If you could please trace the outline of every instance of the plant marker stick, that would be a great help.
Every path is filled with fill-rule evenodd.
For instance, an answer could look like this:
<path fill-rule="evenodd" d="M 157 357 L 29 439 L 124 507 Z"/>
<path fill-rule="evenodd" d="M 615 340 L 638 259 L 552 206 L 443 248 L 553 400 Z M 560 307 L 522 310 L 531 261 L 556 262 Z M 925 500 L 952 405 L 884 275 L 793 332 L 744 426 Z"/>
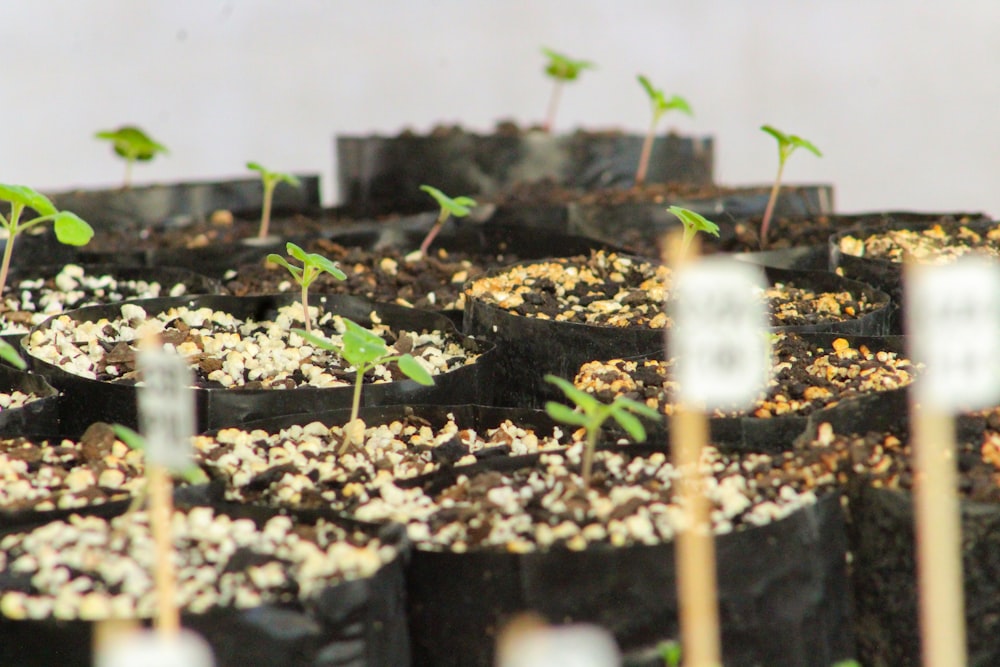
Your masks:
<path fill-rule="evenodd" d="M 677 249 L 670 307 L 673 325 L 667 332 L 669 355 L 676 358 L 679 406 L 671 421 L 671 445 L 675 467 L 681 471 L 681 505 L 687 509 L 687 525 L 676 537 L 676 553 L 681 639 L 685 667 L 716 667 L 721 664 L 714 539 L 700 458 L 709 434 L 706 410 L 751 404 L 764 384 L 770 368 L 770 344 L 764 333 L 767 321 L 763 303 L 751 296 L 753 287 L 765 285 L 761 268 L 720 257 L 687 262 Z M 681 242 L 675 238 L 666 247 L 678 247 Z"/>
<path fill-rule="evenodd" d="M 979 257 L 968 256 L 948 265 L 937 266 L 909 264 L 905 267 L 906 313 L 907 330 L 911 332 L 912 357 L 926 365 L 924 373 L 913 386 L 911 412 L 911 432 L 914 463 L 914 500 L 923 665 L 966 665 L 965 615 L 962 563 L 961 507 L 957 494 L 956 451 L 953 416 L 956 411 L 994 406 L 1000 397 L 1000 266 Z"/>
<path fill-rule="evenodd" d="M 191 459 L 190 440 L 194 433 L 194 400 L 191 372 L 187 365 L 176 353 L 150 344 L 146 341 L 141 347 L 137 360 L 143 379 L 143 385 L 138 388 L 138 400 L 140 424 L 147 443 L 146 460 L 150 499 L 150 521 L 156 552 L 155 581 L 158 605 L 156 625 L 161 633 L 168 636 L 176 636 L 180 628 L 179 610 L 176 605 L 176 578 L 171 530 L 171 520 L 173 508 L 171 472 L 184 471 Z"/>

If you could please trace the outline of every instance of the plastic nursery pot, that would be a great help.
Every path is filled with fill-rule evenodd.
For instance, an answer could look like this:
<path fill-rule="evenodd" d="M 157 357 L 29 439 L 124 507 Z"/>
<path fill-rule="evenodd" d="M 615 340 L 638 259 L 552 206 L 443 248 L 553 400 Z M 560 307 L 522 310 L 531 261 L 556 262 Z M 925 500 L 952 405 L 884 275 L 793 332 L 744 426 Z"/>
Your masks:
<path fill-rule="evenodd" d="M 643 653 L 661 641 L 679 636 L 674 543 L 615 547 L 599 542 L 581 550 L 555 548 L 519 553 L 497 550 L 445 551 L 422 549 L 417 541 L 407 571 L 407 595 L 414 664 L 492 666 L 495 641 L 504 623 L 520 612 L 531 610 L 556 623 L 595 623 L 612 633 L 625 654 Z M 730 665 L 825 666 L 854 653 L 845 565 L 846 542 L 839 492 L 824 493 L 818 501 L 768 524 L 716 536 L 717 570 L 724 664 Z M 536 457 L 518 457 L 473 464 L 480 471 L 508 471 L 531 466 Z M 446 471 L 410 483 L 441 490 L 448 486 L 455 473 Z M 631 445 L 622 450 L 651 452 L 650 448 Z"/>
<path fill-rule="evenodd" d="M 608 326 L 522 316 L 469 293 L 468 286 L 463 328 L 466 334 L 494 341 L 497 346 L 497 375 L 495 395 L 497 404 L 540 408 L 546 400 L 560 400 L 563 396 L 555 387 L 542 379 L 548 373 L 565 378 L 573 377 L 585 361 L 633 357 L 645 354 L 661 354 L 664 347 L 664 329 L 647 326 Z M 874 306 L 873 311 L 857 318 L 824 324 L 773 327 L 777 330 L 802 332 L 819 331 L 858 335 L 885 335 L 888 327 L 888 297 L 868 285 L 827 273 L 794 271 L 765 267 L 766 278 L 771 285 L 793 283 L 796 287 L 825 292 L 846 292 L 861 296 Z M 508 269 L 500 269 L 486 274 L 493 277 Z"/>
<path fill-rule="evenodd" d="M 835 234 L 830 237 L 828 245 L 830 269 L 846 277 L 865 282 L 889 294 L 893 304 L 890 320 L 890 332 L 895 333 L 904 333 L 904 317 L 905 301 L 902 285 L 902 268 L 901 253 L 897 252 L 897 257 L 876 257 L 866 255 L 861 241 L 874 235 L 884 235 L 887 243 L 893 235 L 909 231 L 918 236 L 939 227 L 944 233 L 952 234 L 964 227 L 980 235 L 982 240 L 977 246 L 996 247 L 997 243 L 989 234 L 997 227 L 992 221 L 955 219 L 947 214 L 938 220 L 916 222 L 893 222 L 863 226 Z M 940 249 L 948 245 L 942 238 L 929 240 L 925 249 L 917 249 L 918 240 L 911 239 L 905 243 L 913 246 L 909 251 L 925 252 L 930 257 L 940 256 Z M 955 239 L 955 246 L 966 244 L 965 240 Z"/>
<path fill-rule="evenodd" d="M 0 393 L 9 394 L 16 392 L 36 397 L 20 406 L 12 405 L 0 410 L 0 436 L 16 436 L 56 432 L 59 428 L 59 392 L 48 383 L 42 376 L 25 371 L 18 370 L 6 364 L 0 364 Z"/>
<path fill-rule="evenodd" d="M 360 215 L 378 215 L 391 212 L 408 213 L 429 210 L 428 199 L 418 186 L 428 183 L 452 195 L 486 196 L 507 190 L 517 183 L 553 179 L 563 185 L 584 189 L 632 185 L 644 136 L 612 132 L 553 135 L 536 130 L 482 135 L 456 129 L 431 136 L 405 134 L 393 137 L 379 136 L 337 136 L 336 143 L 338 184 L 342 203 Z M 647 179 L 651 182 L 670 181 L 704 184 L 711 183 L 713 171 L 713 140 L 709 137 L 685 137 L 669 134 L 657 137 L 653 147 Z"/>
<path fill-rule="evenodd" d="M 370 327 L 373 316 L 392 329 L 419 332 L 440 332 L 469 353 L 479 355 L 474 362 L 435 376 L 435 385 L 426 387 L 408 379 L 377 383 L 366 383 L 362 395 L 362 405 L 409 403 L 456 403 L 467 401 L 490 403 L 492 398 L 493 346 L 458 333 L 451 321 L 443 315 L 342 295 L 314 296 L 310 303 L 324 312 L 345 317 Z M 353 396 L 353 385 L 325 387 L 301 386 L 290 389 L 243 389 L 196 383 L 195 395 L 198 431 L 244 423 L 248 421 L 287 414 L 315 412 L 338 407 L 349 407 Z M 80 433 L 95 420 L 137 427 L 136 388 L 130 381 L 123 383 L 98 381 L 72 373 L 49 362 L 33 357 L 31 366 L 64 393 L 62 423 L 68 433 Z M 298 295 L 284 294 L 252 297 L 212 296 L 152 299 L 134 302 L 143 308 L 149 318 L 179 307 L 220 311 L 245 321 L 268 322 L 273 320 L 279 308 L 297 303 Z M 92 322 L 105 318 L 113 322 L 122 318 L 119 306 L 97 306 L 79 309 L 68 314 L 73 320 Z M 25 338 L 21 347 L 31 356 L 33 347 Z M 44 330 L 53 324 L 50 319 L 32 331 Z"/>
<path fill-rule="evenodd" d="M 82 264 L 68 265 L 58 264 L 19 268 L 11 271 L 6 292 L 8 298 L 15 298 L 20 294 L 16 320 L 0 313 L 0 338 L 18 348 L 21 339 L 31 326 L 49 317 L 75 308 L 92 305 L 115 304 L 128 300 L 173 294 L 180 295 L 217 294 L 224 291 L 220 282 L 190 270 L 169 267 L 151 268 L 124 266 L 113 264 Z M 154 290 L 153 283 L 160 286 Z"/>
<path fill-rule="evenodd" d="M 913 476 L 910 468 L 897 461 L 880 467 L 877 475 L 871 468 L 890 455 L 879 453 L 868 462 L 868 456 L 881 447 L 884 438 L 891 436 L 903 444 L 909 441 L 907 398 L 900 396 L 890 409 L 859 412 L 846 405 L 834 433 L 860 435 L 871 434 L 864 448 L 851 437 L 849 467 L 853 461 L 858 470 L 848 473 L 847 492 L 850 521 L 848 526 L 849 546 L 853 556 L 851 570 L 855 600 L 857 637 L 861 664 L 874 667 L 916 667 L 922 663 L 917 584 L 914 502 L 906 476 Z M 981 417 L 961 416 L 956 419 L 958 485 L 961 490 L 960 504 L 967 649 L 970 665 L 1000 665 L 1000 588 L 996 575 L 1000 557 L 1000 502 L 970 499 L 970 493 L 986 493 L 996 498 L 994 467 L 985 461 L 988 423 L 995 432 L 994 415 L 987 422 Z M 823 419 L 817 416 L 803 435 L 803 442 L 812 442 Z M 883 474 L 901 479 L 905 484 L 878 478 Z"/>
<path fill-rule="evenodd" d="M 59 209 L 72 211 L 90 223 L 99 234 L 102 229 L 140 229 L 150 226 L 170 223 L 181 224 L 191 220 L 204 220 L 217 210 L 241 211 L 260 210 L 264 196 L 260 178 L 242 178 L 238 179 L 135 186 L 127 189 L 79 190 L 56 193 L 48 195 Z M 320 204 L 319 175 L 300 175 L 301 187 L 276 187 L 273 196 L 273 212 L 317 209 Z"/>
<path fill-rule="evenodd" d="M 737 258 L 768 266 L 804 270 L 831 271 L 829 241 L 830 236 L 853 228 L 877 225 L 887 225 L 897 222 L 932 222 L 985 220 L 987 216 L 977 213 L 930 213 L 885 211 L 850 214 L 775 217 L 772 223 L 767 249 L 737 253 Z M 752 226 L 754 239 L 758 234 L 762 216 L 758 215 L 737 223 Z"/>
<path fill-rule="evenodd" d="M 667 210 L 669 206 L 676 205 L 699 213 L 720 226 L 720 238 L 704 238 L 705 251 L 743 249 L 737 227 L 741 220 L 763 213 L 769 196 L 769 187 L 719 188 L 721 194 L 700 196 L 669 198 L 654 202 L 578 201 L 568 204 L 567 226 L 570 233 L 588 236 L 618 244 L 639 255 L 659 257 L 662 238 L 667 233 L 682 229 L 679 220 Z M 803 216 L 832 213 L 835 190 L 832 185 L 801 185 L 784 188 L 778 198 L 775 209 L 777 216 Z"/>
<path fill-rule="evenodd" d="M 391 667 L 410 664 L 410 649 L 404 604 L 404 565 L 411 547 L 399 525 L 369 526 L 323 513 L 292 513 L 295 522 L 307 528 L 322 518 L 365 533 L 396 549 L 398 554 L 370 576 L 328 585 L 308 602 L 264 603 L 242 609 L 217 607 L 198 615 L 182 611 L 181 624 L 205 638 L 213 651 L 216 667 L 314 667 L 320 665 Z M 93 664 L 94 623 L 81 620 L 12 620 L 0 615 L 0 663 L 28 667 L 55 665 L 87 667 Z M 250 518 L 259 528 L 279 512 L 266 508 L 215 503 L 216 511 L 236 519 Z M 248 549 L 232 558 L 226 572 L 239 572 L 253 567 L 256 555 Z M 107 517 L 122 513 L 124 506 L 115 513 L 99 515 Z M 187 503 L 177 501 L 182 508 L 191 508 Z"/>
<path fill-rule="evenodd" d="M 709 438 L 712 443 L 729 451 L 775 454 L 789 450 L 810 424 L 819 421 L 830 422 L 838 432 L 842 426 L 855 424 L 866 412 L 893 411 L 899 409 L 900 401 L 905 401 L 905 386 L 895 389 L 865 391 L 857 387 L 832 396 L 828 405 L 803 409 L 799 411 L 762 417 L 755 416 L 752 409 L 740 416 L 709 416 Z M 875 354 L 882 352 L 895 353 L 905 358 L 905 338 L 898 336 L 845 336 L 840 334 L 808 332 L 799 334 L 806 347 L 813 349 L 821 348 L 828 353 L 833 353 L 832 343 L 836 339 L 846 340 L 851 348 L 856 350 L 863 346 Z M 670 417 L 655 421 L 642 418 L 649 438 L 655 441 L 665 441 L 669 438 Z M 802 396 L 787 384 L 809 381 L 795 374 L 777 389 L 786 396 Z M 814 365 L 815 359 L 806 358 L 784 361 L 789 357 L 783 357 L 783 364 Z M 665 358 L 663 352 L 636 356 L 635 361 L 658 360 Z M 625 436 L 624 432 L 613 423 L 605 427 L 612 437 Z M 857 371 L 865 368 L 874 369 L 867 362 L 859 362 L 852 368 Z M 641 396 L 629 394 L 630 398 L 641 400 Z M 875 370 L 869 370 L 869 377 L 874 377 Z M 775 407 L 773 401 L 768 407 Z"/>

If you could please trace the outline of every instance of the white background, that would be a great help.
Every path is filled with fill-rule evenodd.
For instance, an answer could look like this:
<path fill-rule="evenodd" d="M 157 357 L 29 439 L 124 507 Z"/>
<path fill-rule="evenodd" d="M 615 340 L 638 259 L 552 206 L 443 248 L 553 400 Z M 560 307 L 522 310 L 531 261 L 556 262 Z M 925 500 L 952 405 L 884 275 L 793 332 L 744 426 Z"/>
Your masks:
<path fill-rule="evenodd" d="M 335 202 L 333 135 L 397 132 L 407 126 L 422 132 L 443 121 L 486 132 L 502 117 L 528 124 L 542 120 L 551 86 L 542 73 L 541 45 L 599 64 L 566 90 L 556 129 L 619 127 L 641 133 L 648 123 L 648 105 L 634 76 L 644 72 L 656 86 L 689 99 L 696 117 L 669 116 L 663 127 L 716 137 L 716 180 L 729 185 L 768 182 L 776 169 L 775 141 L 757 129 L 765 122 L 810 139 L 826 153 L 822 160 L 800 151 L 788 162 L 787 182 L 833 182 L 839 210 L 907 209 L 1000 211 L 1000 122 L 1000 3 L 995 0 L 688 0 L 369 0 L 0 0 L 0 180 L 49 190 L 118 184 L 123 169 L 92 133 L 127 123 L 139 124 L 170 148 L 172 154 L 136 168 L 137 183 L 247 175 L 243 163 L 254 159 L 274 169 L 322 174 L 326 202 Z"/>

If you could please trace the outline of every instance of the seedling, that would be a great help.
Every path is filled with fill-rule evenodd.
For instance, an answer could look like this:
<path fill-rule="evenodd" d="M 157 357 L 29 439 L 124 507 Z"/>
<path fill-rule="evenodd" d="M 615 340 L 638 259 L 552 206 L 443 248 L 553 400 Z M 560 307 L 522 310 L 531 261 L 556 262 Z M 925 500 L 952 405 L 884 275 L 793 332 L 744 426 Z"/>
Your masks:
<path fill-rule="evenodd" d="M 764 125 L 760 129 L 769 134 L 777 140 L 779 153 L 779 164 L 775 181 L 771 191 L 762 222 L 760 236 L 760 241 L 762 249 L 766 245 L 769 226 L 779 192 L 785 164 L 791 154 L 798 148 L 804 148 L 819 157 L 823 157 L 821 151 L 813 144 L 807 140 L 796 135 L 788 135 L 768 125 Z"/>
<path fill-rule="evenodd" d="M 704 232 L 719 237 L 719 229 L 718 225 L 708 220 L 701 215 L 691 210 L 676 206 L 669 206 L 668 211 L 680 219 L 684 229 L 681 246 L 681 256 L 686 255 L 689 246 L 698 232 Z"/>
<path fill-rule="evenodd" d="M 59 211 L 47 197 L 26 186 L 0 184 L 0 201 L 11 203 L 9 216 L 5 217 L 0 212 L 0 224 L 7 232 L 7 238 L 0 267 L 0 294 L 2 294 L 6 283 L 16 237 L 31 228 L 50 221 L 54 223 L 54 229 L 58 242 L 68 245 L 79 246 L 87 245 L 94 233 L 90 225 L 73 213 L 66 211 Z M 39 216 L 23 222 L 21 217 L 25 209 L 32 209 Z"/>
<path fill-rule="evenodd" d="M 652 120 L 642 147 L 640 158 L 635 177 L 635 186 L 638 187 L 644 184 L 646 177 L 652 148 L 655 138 L 656 127 L 660 120 L 668 111 L 676 110 L 693 117 L 693 111 L 685 99 L 675 94 L 668 100 L 662 90 L 654 88 L 648 79 L 641 74 L 637 78 L 650 99 L 652 112 Z"/>
<path fill-rule="evenodd" d="M 422 257 L 426 257 L 431 243 L 447 220 L 451 216 L 458 218 L 466 217 L 471 213 L 471 207 L 477 206 L 477 202 L 472 198 L 465 196 L 460 196 L 453 198 L 446 195 L 438 189 L 428 185 L 421 185 L 420 189 L 429 194 L 435 199 L 440 208 L 439 214 L 434 224 L 421 244 L 420 251 Z"/>
<path fill-rule="evenodd" d="M 296 176 L 286 173 L 270 171 L 258 163 L 250 161 L 246 165 L 248 169 L 259 172 L 262 180 L 263 188 L 262 215 L 258 234 L 258 238 L 262 239 L 268 236 L 274 190 L 279 183 L 283 182 L 297 188 L 301 186 L 301 182 Z"/>
<path fill-rule="evenodd" d="M 552 401 L 546 402 L 545 409 L 549 416 L 568 425 L 584 427 L 587 438 L 584 453 L 582 475 L 585 486 L 589 487 L 591 478 L 594 452 L 603 423 L 611 416 L 624 430 L 638 442 L 644 442 L 646 438 L 645 428 L 635 414 L 658 420 L 662 419 L 661 415 L 655 410 L 646 405 L 620 395 L 611 404 L 603 403 L 593 396 L 575 387 L 570 381 L 547 373 L 544 379 L 560 388 L 567 398 L 576 405 L 577 411 L 566 405 Z"/>
<path fill-rule="evenodd" d="M 302 263 L 301 267 L 292 265 L 283 257 L 273 253 L 268 255 L 267 260 L 283 267 L 289 272 L 301 289 L 301 302 L 303 310 L 303 316 L 306 330 L 311 332 L 311 319 L 309 314 L 308 297 L 308 290 L 312 283 L 324 272 L 339 280 L 345 280 L 347 276 L 334 262 L 316 253 L 308 253 L 296 244 L 289 242 L 285 246 L 287 254 Z"/>
<path fill-rule="evenodd" d="M 544 72 L 554 80 L 554 85 L 550 99 L 547 115 L 542 129 L 546 132 L 551 132 L 555 118 L 563 85 L 567 82 L 576 80 L 582 70 L 596 67 L 592 62 L 581 60 L 574 60 L 562 54 L 543 47 L 542 52 L 549 60 Z"/>
<path fill-rule="evenodd" d="M 317 348 L 336 352 L 355 369 L 356 377 L 352 404 L 351 423 L 355 423 L 358 417 L 364 375 L 379 365 L 385 365 L 395 362 L 402 373 L 421 385 L 430 386 L 434 384 L 434 380 L 430 373 L 410 354 L 392 354 L 381 337 L 347 318 L 343 320 L 346 329 L 342 337 L 342 344 L 338 345 L 329 339 L 305 330 L 297 329 L 292 330 Z M 339 452 L 342 456 L 351 442 L 350 430 Z"/>
<path fill-rule="evenodd" d="M 682 655 L 681 646 L 679 642 L 671 640 L 662 642 L 657 645 L 657 651 L 658 655 L 663 661 L 665 667 L 680 667 Z"/>
<path fill-rule="evenodd" d="M 126 165 L 123 185 L 123 189 L 131 188 L 131 174 L 133 164 L 137 161 L 150 161 L 159 153 L 168 153 L 167 148 L 151 138 L 140 128 L 133 126 L 123 126 L 115 130 L 100 131 L 95 134 L 95 138 L 111 141 L 116 154 L 125 159 Z"/>

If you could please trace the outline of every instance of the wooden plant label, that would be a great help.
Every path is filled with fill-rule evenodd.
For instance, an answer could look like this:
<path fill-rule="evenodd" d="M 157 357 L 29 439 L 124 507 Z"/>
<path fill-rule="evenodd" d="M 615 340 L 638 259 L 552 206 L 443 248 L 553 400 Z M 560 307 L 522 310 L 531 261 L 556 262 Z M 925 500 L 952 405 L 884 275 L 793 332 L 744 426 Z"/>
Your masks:
<path fill-rule="evenodd" d="M 164 636 L 170 638 L 176 637 L 180 630 L 180 615 L 176 605 L 176 575 L 174 565 L 171 522 L 173 508 L 171 471 L 182 472 L 191 464 L 191 438 L 195 432 L 194 404 L 191 371 L 179 356 L 160 347 L 146 344 L 138 351 L 137 364 L 145 383 L 138 390 L 139 421 L 146 441 L 146 465 L 150 503 L 150 524 L 156 552 L 154 577 L 157 594 L 157 627 Z"/>
<path fill-rule="evenodd" d="M 962 562 L 961 508 L 957 492 L 956 448 L 953 416 L 957 411 L 995 405 L 1000 396 L 1000 265 L 977 257 L 966 257 L 947 265 L 908 265 L 905 270 L 906 324 L 910 334 L 911 357 L 926 365 L 913 385 L 910 427 L 914 466 L 914 503 L 923 665 L 963 665 L 967 663 Z"/>
<path fill-rule="evenodd" d="M 709 258 L 694 262 L 684 262 L 675 268 L 671 307 L 673 323 L 668 335 L 669 356 L 674 357 L 680 403 L 671 420 L 670 434 L 673 463 L 681 473 L 679 492 L 682 506 L 686 508 L 689 528 L 677 533 L 676 554 L 681 640 L 685 667 L 716 667 L 721 664 L 714 537 L 701 467 L 701 454 L 709 435 L 706 409 L 738 407 L 753 404 L 770 370 L 770 340 L 766 334 L 767 318 L 763 303 L 756 295 L 767 286 L 761 268 L 724 258 Z"/>
<path fill-rule="evenodd" d="M 907 272 L 906 294 L 907 308 L 907 331 L 912 333 L 911 357 L 926 364 L 926 369 L 913 387 L 920 402 L 948 411 L 983 408 L 995 405 L 1000 398 L 1000 266 L 983 258 L 969 256 L 947 265 L 914 267 Z"/>
<path fill-rule="evenodd" d="M 191 438 L 195 432 L 195 410 L 192 372 L 187 365 L 178 355 L 160 347 L 146 347 L 138 352 L 137 364 L 145 383 L 138 388 L 138 401 L 140 429 L 146 441 L 147 450 L 145 454 L 147 464 L 162 466 L 173 472 L 181 472 L 189 466 L 192 458 Z"/>
<path fill-rule="evenodd" d="M 755 295 L 767 287 L 763 271 L 752 264 L 719 257 L 711 257 L 683 265 L 676 270 L 671 305 L 673 325 L 668 334 L 670 356 L 676 357 L 675 368 L 680 401 L 692 407 L 702 407 L 706 409 L 747 407 L 755 401 L 770 372 L 771 343 L 766 333 L 768 322 L 764 302 Z"/>

